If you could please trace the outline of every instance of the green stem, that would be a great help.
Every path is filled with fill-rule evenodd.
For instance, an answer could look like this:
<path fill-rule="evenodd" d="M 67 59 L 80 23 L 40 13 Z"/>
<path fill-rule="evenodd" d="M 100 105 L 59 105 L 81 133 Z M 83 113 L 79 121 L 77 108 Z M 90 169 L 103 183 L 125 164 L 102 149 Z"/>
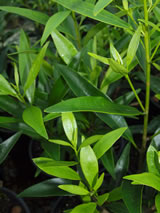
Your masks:
<path fill-rule="evenodd" d="M 136 91 L 128 75 L 125 76 L 131 88 L 134 93 L 137 100 L 142 110 L 145 111 L 145 109 Z"/>
<path fill-rule="evenodd" d="M 75 29 L 76 33 L 76 37 L 78 48 L 81 49 L 81 37 L 79 29 L 79 26 L 76 19 L 75 12 L 72 12 L 72 15 L 74 22 Z"/>
<path fill-rule="evenodd" d="M 148 122 L 149 114 L 150 96 L 150 74 L 151 70 L 150 59 L 149 40 L 150 41 L 149 35 L 148 18 L 149 18 L 148 15 L 147 2 L 148 1 L 144 0 L 144 17 L 145 19 L 144 34 L 145 52 L 146 56 L 146 89 L 145 106 L 144 124 L 142 140 L 142 144 L 140 152 L 139 166 L 139 170 L 142 170 L 143 166 L 144 159 L 145 155 L 147 140 L 147 136 Z"/>

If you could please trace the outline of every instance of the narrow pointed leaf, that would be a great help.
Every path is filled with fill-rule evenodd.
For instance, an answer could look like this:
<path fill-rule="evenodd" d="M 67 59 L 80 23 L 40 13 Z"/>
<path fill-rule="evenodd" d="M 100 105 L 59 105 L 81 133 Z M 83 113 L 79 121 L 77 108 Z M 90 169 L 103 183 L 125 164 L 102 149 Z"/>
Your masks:
<path fill-rule="evenodd" d="M 22 133 L 23 132 L 18 132 L 6 140 L 4 142 L 0 143 L 0 164 L 5 160 L 9 153 L 16 143 L 20 137 Z"/>
<path fill-rule="evenodd" d="M 45 27 L 41 40 L 41 45 L 43 45 L 47 39 L 50 34 L 51 34 L 53 30 L 57 28 L 67 17 L 70 13 L 70 11 L 61 11 L 63 12 L 58 12 L 49 18 L 45 26 Z"/>
<path fill-rule="evenodd" d="M 11 86 L 7 80 L 0 74 L 0 93 L 5 95 L 9 95 L 16 96 L 16 92 Z"/>
<path fill-rule="evenodd" d="M 129 74 L 128 73 L 128 71 L 125 67 L 114 60 L 112 59 L 108 59 L 109 63 L 110 66 L 113 72 L 119 73 L 123 75 Z"/>
<path fill-rule="evenodd" d="M 94 203 L 90 203 L 92 202 L 85 204 L 83 204 L 79 205 L 74 208 L 70 213 L 82 213 L 83 212 L 94 213 L 96 208 L 96 204 Z"/>
<path fill-rule="evenodd" d="M 93 182 L 97 179 L 98 173 L 98 162 L 95 154 L 93 150 L 90 146 L 86 146 L 86 147 L 81 148 L 80 155 L 80 164 L 84 175 L 86 179 L 91 187 L 93 186 Z"/>
<path fill-rule="evenodd" d="M 101 12 L 96 16 L 95 17 L 93 13 L 94 9 L 94 4 L 85 1 L 79 0 L 66 0 L 68 1 L 60 0 L 56 0 L 54 1 L 69 9 L 76 12 L 81 14 L 82 15 L 86 16 L 104 23 L 112 25 L 123 28 L 129 28 L 129 25 L 125 22 L 113 14 L 105 10 Z"/>
<path fill-rule="evenodd" d="M 72 145 L 68 142 L 61 140 L 50 139 L 49 142 L 50 142 L 61 145 L 66 146 L 70 146 Z"/>
<path fill-rule="evenodd" d="M 150 173 L 154 173 L 155 175 L 159 175 L 160 173 L 160 163 L 159 163 L 157 150 L 151 145 L 150 145 L 147 151 L 147 162 L 148 170 Z"/>
<path fill-rule="evenodd" d="M 18 15 L 23 16 L 27 18 L 37 22 L 38 23 L 42 24 L 46 24 L 47 21 L 49 17 L 46 14 L 36 11 L 24 8 L 13 7 L 7 6 L 0 6 L 0 10 L 7 11 L 5 12 L 13 13 Z"/>
<path fill-rule="evenodd" d="M 100 177 L 98 179 L 94 187 L 94 190 L 97 191 L 101 186 L 103 182 L 104 178 L 104 173 L 102 173 Z"/>
<path fill-rule="evenodd" d="M 119 64 L 123 64 L 123 61 L 119 53 L 114 46 L 112 42 L 110 44 L 110 50 L 112 57 L 113 55 L 114 60 L 118 62 Z"/>
<path fill-rule="evenodd" d="M 23 119 L 25 123 L 26 123 L 34 129 L 38 134 L 47 139 L 48 139 L 48 135 L 46 131 L 46 129 L 44 125 L 41 109 L 37 107 L 33 106 L 29 106 L 31 107 L 26 108 L 23 113 Z"/>
<path fill-rule="evenodd" d="M 92 136 L 84 140 L 82 144 L 80 145 L 79 149 L 81 149 L 81 148 L 92 144 L 96 142 L 102 138 L 104 136 L 102 135 L 95 135 L 93 136 Z"/>
<path fill-rule="evenodd" d="M 94 9 L 94 14 L 95 16 L 101 12 L 104 8 L 110 4 L 113 0 L 98 0 L 98 1 L 95 6 Z"/>
<path fill-rule="evenodd" d="M 103 156 L 104 153 L 109 150 L 112 146 L 122 135 L 126 130 L 127 129 L 125 126 L 124 128 L 120 128 L 116 130 L 110 132 L 105 135 L 104 136 L 104 137 L 97 142 L 93 148 L 94 152 L 95 152 L 96 156 L 98 159 Z"/>
<path fill-rule="evenodd" d="M 13 123 L 18 122 L 18 119 L 17 119 L 13 117 L 0 116 L 0 123 Z"/>
<path fill-rule="evenodd" d="M 94 53 L 88 52 L 88 54 L 92 57 L 105 64 L 109 65 L 109 60 L 106 58 L 102 56 L 100 56 Z"/>
<path fill-rule="evenodd" d="M 58 187 L 63 190 L 73 194 L 80 195 L 88 195 L 89 193 L 89 191 L 85 189 L 80 186 L 74 185 L 59 185 Z"/>

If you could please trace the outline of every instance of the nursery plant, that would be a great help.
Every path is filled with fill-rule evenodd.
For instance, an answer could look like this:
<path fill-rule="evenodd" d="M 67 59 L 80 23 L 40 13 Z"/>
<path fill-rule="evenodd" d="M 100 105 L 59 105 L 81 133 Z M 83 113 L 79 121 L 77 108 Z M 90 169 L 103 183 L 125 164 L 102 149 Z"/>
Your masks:
<path fill-rule="evenodd" d="M 13 136 L 0 144 L 0 162 L 2 163 L 21 135 L 25 134 L 40 142 L 45 152 L 37 158 L 32 159 L 39 169 L 54 177 L 30 187 L 22 192 L 20 197 L 77 196 L 79 204 L 71 209 L 64 211 L 73 213 L 84 212 L 102 212 L 125 213 L 160 212 L 160 163 L 159 156 L 160 144 L 159 117 L 158 112 L 160 95 L 159 86 L 159 72 L 160 68 L 159 61 L 159 31 L 160 11 L 159 0 L 124 0 L 120 1 L 108 0 L 66 0 L 55 0 L 47 2 L 51 7 L 46 13 L 25 8 L 6 6 L 0 6 L 2 11 L 19 15 L 34 21 L 41 34 L 37 38 L 36 42 L 29 38 L 23 29 L 19 31 L 19 42 L 15 47 L 15 51 L 8 55 L 13 64 L 9 75 L 3 70 L 0 75 L 0 107 L 1 111 L 0 122 L 1 128 L 16 132 Z"/>

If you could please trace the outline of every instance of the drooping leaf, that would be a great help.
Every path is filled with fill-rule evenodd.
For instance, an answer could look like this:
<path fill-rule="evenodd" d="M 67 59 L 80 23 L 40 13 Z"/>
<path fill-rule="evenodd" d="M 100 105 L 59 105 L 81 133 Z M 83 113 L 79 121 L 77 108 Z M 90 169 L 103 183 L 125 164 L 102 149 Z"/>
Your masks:
<path fill-rule="evenodd" d="M 122 194 L 124 202 L 126 205 L 128 209 L 129 213 L 142 213 L 142 196 L 143 186 L 139 186 L 131 185 L 130 181 L 124 181 L 122 185 Z"/>
<path fill-rule="evenodd" d="M 80 187 L 82 186 L 72 185 L 59 185 L 58 187 L 63 190 L 73 194 L 80 195 L 88 195 L 89 193 L 89 191 L 84 188 Z"/>
<path fill-rule="evenodd" d="M 124 179 L 130 180 L 133 181 L 132 184 L 136 184 L 145 185 L 153 188 L 159 191 L 160 191 L 160 177 L 152 173 L 148 173 L 147 172 L 143 173 L 134 175 L 125 176 Z"/>
<path fill-rule="evenodd" d="M 94 152 L 95 152 L 96 156 L 98 159 L 103 156 L 104 153 L 109 150 L 116 141 L 120 138 L 127 128 L 125 126 L 124 128 L 120 128 L 116 130 L 114 130 L 108 133 L 101 138 L 103 139 L 101 139 L 97 142 L 93 148 Z"/>
<path fill-rule="evenodd" d="M 0 74 L 0 94 L 7 95 L 9 95 L 16 96 L 16 92 L 11 86 L 7 80 Z"/>
<path fill-rule="evenodd" d="M 52 32 L 55 29 L 65 20 L 70 13 L 70 11 L 60 11 L 62 12 L 58 12 L 49 18 L 45 26 L 45 27 L 41 40 L 41 45 L 43 45 L 45 41 L 46 41 L 48 37 Z"/>
<path fill-rule="evenodd" d="M 52 31 L 51 35 L 57 50 L 60 56 L 64 61 L 67 64 L 69 64 L 74 56 L 78 53 L 77 49 L 75 47 L 72 43 L 71 41 L 70 41 L 64 36 L 59 32 L 57 30 L 53 30 L 55 31 Z"/>
<path fill-rule="evenodd" d="M 69 99 L 65 101 L 63 101 L 55 105 L 51 106 L 46 109 L 45 108 L 45 112 L 51 113 L 68 112 L 74 112 L 87 111 L 103 113 L 111 114 L 124 115 L 136 115 L 141 114 L 137 109 L 129 106 L 121 105 L 113 103 L 109 101 L 102 97 L 88 96 L 84 96 L 86 97 L 81 97 Z"/>
<path fill-rule="evenodd" d="M 53 179 L 46 180 L 44 181 L 29 187 L 19 194 L 20 197 L 42 197 L 59 196 L 68 196 L 69 194 L 59 189 L 58 186 L 61 184 L 69 184 L 72 182 L 68 180 L 64 180 L 59 178 L 51 178 Z"/>
<path fill-rule="evenodd" d="M 6 140 L 4 142 L 0 143 L 0 164 L 5 160 L 9 153 L 16 143 L 20 137 L 22 133 L 23 132 L 18 132 Z"/>
<path fill-rule="evenodd" d="M 86 204 L 81 204 L 75 207 L 70 213 L 80 213 L 85 212 L 94 213 L 94 212 L 96 208 L 96 204 L 91 202 Z"/>
<path fill-rule="evenodd" d="M 86 16 L 104 23 L 112 25 L 123 28 L 129 28 L 129 25 L 125 22 L 113 14 L 107 11 L 103 11 L 101 12 L 96 16 L 95 17 L 93 13 L 94 7 L 95 6 L 91 3 L 82 1 L 83 0 L 69 0 L 65 1 L 61 0 L 56 0 L 54 1 L 69 9 L 70 10 L 74 11 L 81 14 L 82 15 Z"/>
<path fill-rule="evenodd" d="M 46 131 L 46 129 L 44 125 L 41 109 L 37 107 L 33 106 L 29 106 L 31 107 L 26 108 L 23 113 L 23 119 L 25 123 L 26 123 L 34 129 L 38 134 L 47 139 L 48 139 L 48 135 Z"/>
<path fill-rule="evenodd" d="M 84 175 L 90 186 L 91 188 L 93 185 L 94 181 L 98 180 L 97 179 L 98 173 L 98 162 L 95 154 L 93 150 L 90 146 L 86 146 L 86 147 L 81 148 L 80 153 L 80 164 Z"/>
<path fill-rule="evenodd" d="M 99 14 L 102 10 L 110 4 L 113 0 L 98 0 L 94 8 L 94 11 L 93 12 L 95 16 Z"/>

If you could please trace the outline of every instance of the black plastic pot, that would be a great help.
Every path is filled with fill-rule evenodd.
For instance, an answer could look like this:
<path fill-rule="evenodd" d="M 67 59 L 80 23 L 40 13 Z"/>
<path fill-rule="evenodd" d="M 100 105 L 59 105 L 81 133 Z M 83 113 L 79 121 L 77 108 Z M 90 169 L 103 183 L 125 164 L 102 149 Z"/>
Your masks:
<path fill-rule="evenodd" d="M 16 208 L 20 210 L 18 211 L 17 209 L 17 212 L 22 213 L 30 213 L 30 211 L 28 207 L 22 198 L 17 197 L 17 194 L 14 192 L 4 187 L 0 187 L 0 213 L 9 213 L 13 212 L 13 208 Z"/>

